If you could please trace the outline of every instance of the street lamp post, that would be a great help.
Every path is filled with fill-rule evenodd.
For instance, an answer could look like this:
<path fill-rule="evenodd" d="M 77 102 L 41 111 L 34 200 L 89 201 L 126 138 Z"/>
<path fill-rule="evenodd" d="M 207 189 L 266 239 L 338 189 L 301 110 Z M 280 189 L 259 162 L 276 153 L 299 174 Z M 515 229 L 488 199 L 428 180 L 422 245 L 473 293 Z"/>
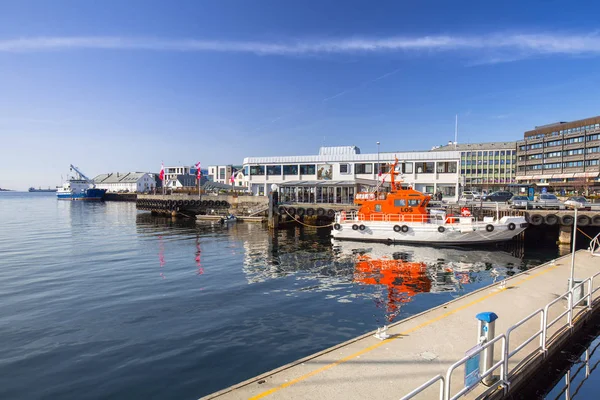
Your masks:
<path fill-rule="evenodd" d="M 572 243 L 571 267 L 570 273 L 569 290 L 572 290 L 574 286 L 574 276 L 575 258 L 576 244 L 577 224 L 578 212 L 578 208 L 576 205 L 574 208 L 574 223 Z"/>

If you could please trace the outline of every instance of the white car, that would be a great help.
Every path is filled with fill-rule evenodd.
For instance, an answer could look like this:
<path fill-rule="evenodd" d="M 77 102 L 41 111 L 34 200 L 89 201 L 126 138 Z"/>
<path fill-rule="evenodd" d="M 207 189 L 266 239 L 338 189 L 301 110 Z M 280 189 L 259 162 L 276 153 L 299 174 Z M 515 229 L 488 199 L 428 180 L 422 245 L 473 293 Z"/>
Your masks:
<path fill-rule="evenodd" d="M 479 192 L 475 191 L 463 191 L 459 199 L 459 200 L 470 201 L 480 200 L 481 196 L 481 194 Z"/>
<path fill-rule="evenodd" d="M 569 199 L 564 202 L 564 204 L 568 209 L 572 209 L 577 208 L 581 210 L 591 210 L 591 205 L 585 197 L 581 196 L 575 196 L 568 198 Z"/>

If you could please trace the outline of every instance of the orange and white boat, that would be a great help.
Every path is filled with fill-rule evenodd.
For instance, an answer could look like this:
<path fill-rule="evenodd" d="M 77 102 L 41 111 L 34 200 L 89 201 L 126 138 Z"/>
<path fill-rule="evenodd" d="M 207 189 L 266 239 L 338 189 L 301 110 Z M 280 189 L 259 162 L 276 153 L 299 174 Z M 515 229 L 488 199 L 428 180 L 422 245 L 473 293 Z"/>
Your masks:
<path fill-rule="evenodd" d="M 390 175 L 391 185 L 389 191 L 383 191 L 380 185 L 374 192 L 358 193 L 355 198 L 355 203 L 361 207 L 354 213 L 340 212 L 336 214 L 332 235 L 335 239 L 347 240 L 416 243 L 425 243 L 431 245 L 463 245 L 491 243 L 509 240 L 526 229 L 527 223 L 523 216 L 485 217 L 477 219 L 470 214 L 469 210 L 465 207 L 459 216 L 447 215 L 445 210 L 428 210 L 427 206 L 431 197 L 404 185 L 396 180 L 398 160 L 390 165 Z"/>

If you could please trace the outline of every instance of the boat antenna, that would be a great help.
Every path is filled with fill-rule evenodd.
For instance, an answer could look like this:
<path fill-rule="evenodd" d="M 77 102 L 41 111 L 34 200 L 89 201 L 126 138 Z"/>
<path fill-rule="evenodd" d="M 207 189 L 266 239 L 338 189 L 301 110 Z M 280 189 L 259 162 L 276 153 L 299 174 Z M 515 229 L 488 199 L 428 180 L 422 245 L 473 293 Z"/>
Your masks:
<path fill-rule="evenodd" d="M 458 114 L 456 114 L 455 119 L 455 135 L 454 146 L 455 150 L 457 148 L 457 144 L 458 128 Z"/>

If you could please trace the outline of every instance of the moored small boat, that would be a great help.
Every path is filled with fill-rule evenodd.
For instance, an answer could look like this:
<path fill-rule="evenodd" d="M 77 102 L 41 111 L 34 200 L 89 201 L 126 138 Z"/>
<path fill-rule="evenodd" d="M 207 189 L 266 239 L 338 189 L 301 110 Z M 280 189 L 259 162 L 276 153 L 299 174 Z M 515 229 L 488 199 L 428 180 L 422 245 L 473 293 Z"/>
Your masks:
<path fill-rule="evenodd" d="M 354 203 L 361 207 L 357 212 L 337 212 L 332 235 L 335 239 L 346 240 L 392 242 L 421 243 L 432 245 L 467 245 L 499 242 L 509 240 L 527 228 L 527 222 L 523 216 L 510 216 L 498 217 L 488 216 L 478 219 L 472 216 L 468 208 L 464 207 L 460 215 L 447 215 L 445 210 L 427 210 L 430 197 L 409 187 L 404 187 L 401 182 L 395 182 L 397 159 L 390 167 L 391 186 L 389 191 L 383 191 L 381 187 L 370 193 L 357 193 Z"/>

